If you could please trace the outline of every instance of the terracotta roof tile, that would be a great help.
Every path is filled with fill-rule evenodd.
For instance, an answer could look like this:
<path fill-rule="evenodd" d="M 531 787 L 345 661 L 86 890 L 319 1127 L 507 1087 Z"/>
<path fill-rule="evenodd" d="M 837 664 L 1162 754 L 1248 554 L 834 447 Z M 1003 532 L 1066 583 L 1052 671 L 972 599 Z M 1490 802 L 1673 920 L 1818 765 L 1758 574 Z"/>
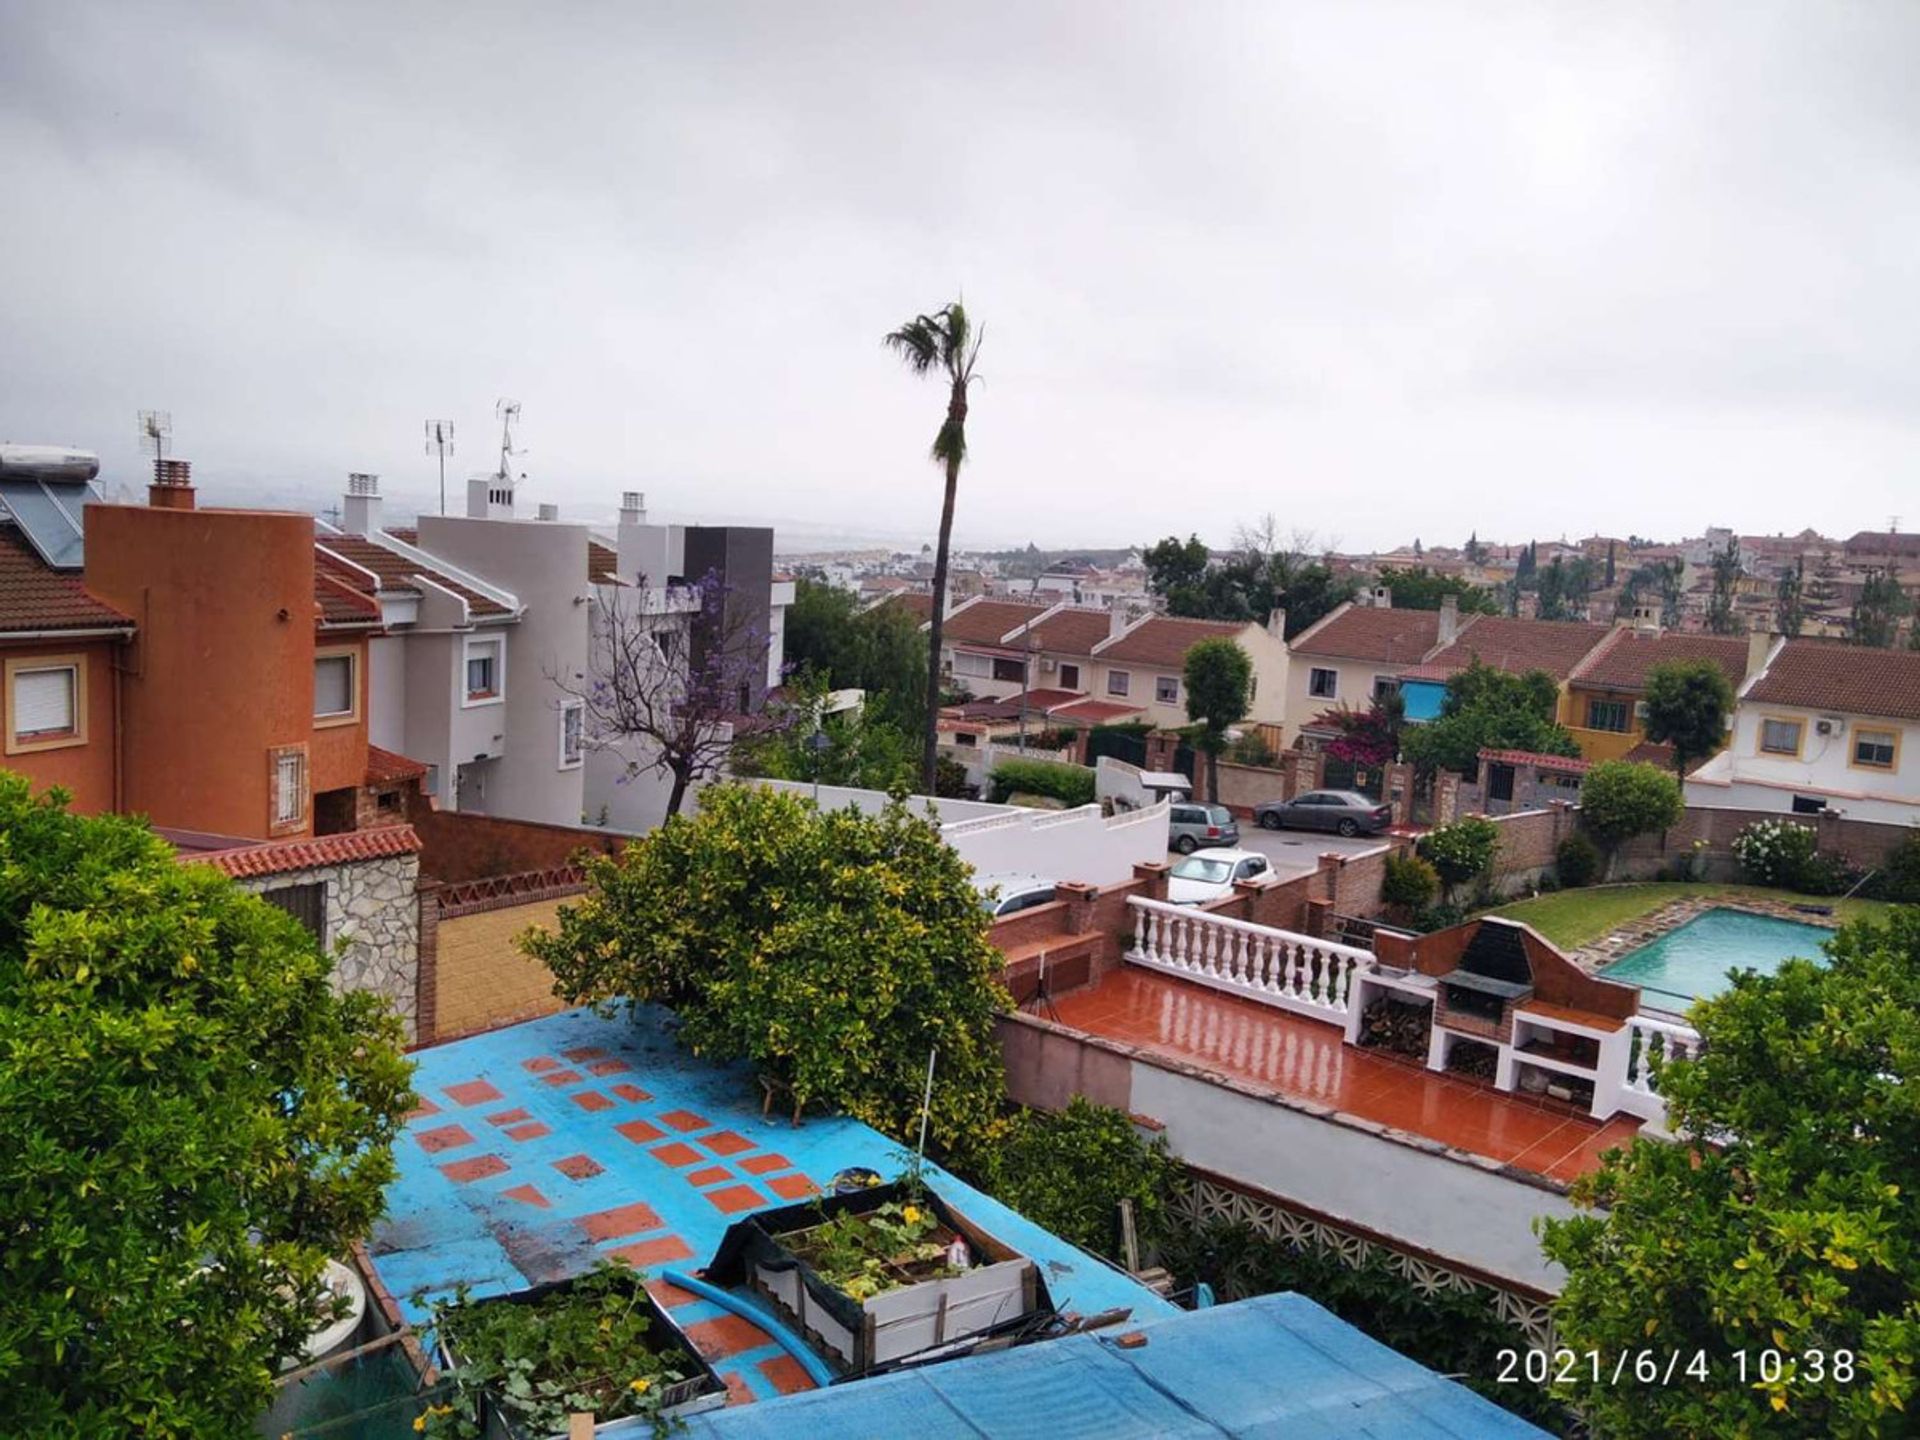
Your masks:
<path fill-rule="evenodd" d="M 1189 649 L 1203 639 L 1236 637 L 1246 629 L 1246 622 L 1211 621 L 1159 616 L 1142 621 L 1111 644 L 1106 644 L 1096 653 L 1101 660 L 1170 668 L 1180 668 Z"/>
<path fill-rule="evenodd" d="M 418 591 L 413 579 L 420 574 L 467 600 L 470 613 L 475 617 L 504 615 L 509 613 L 506 606 L 470 588 L 439 570 L 419 563 L 368 537 L 355 535 L 325 534 L 316 538 L 316 544 L 329 552 L 376 574 L 383 589 L 403 592 Z"/>
<path fill-rule="evenodd" d="M 1303 637 L 1296 638 L 1291 647 L 1292 653 L 1412 665 L 1421 662 L 1439 641 L 1439 616 L 1437 611 L 1383 609 L 1356 605 L 1326 620 Z"/>
<path fill-rule="evenodd" d="M 1104 610 L 1074 607 L 1062 611 L 1031 627 L 1033 644 L 1035 650 L 1075 656 L 1091 656 L 1094 647 L 1108 638 L 1111 630 L 1110 612 Z"/>
<path fill-rule="evenodd" d="M 1578 758 L 1515 750 L 1483 749 L 1477 753 L 1481 761 L 1530 767 L 1539 770 L 1584 775 L 1591 767 L 1591 762 Z"/>
<path fill-rule="evenodd" d="M 327 629 L 377 627 L 381 624 L 381 611 L 377 602 L 334 572 L 316 566 L 314 583 L 315 599 L 322 627 Z"/>
<path fill-rule="evenodd" d="M 1571 677 L 1575 683 L 1596 688 L 1629 691 L 1643 690 L 1648 671 L 1662 663 L 1708 661 L 1717 665 L 1736 688 L 1744 681 L 1748 642 L 1742 637 L 1665 633 L 1658 636 L 1640 636 L 1621 628 L 1605 646 L 1574 669 Z"/>
<path fill-rule="evenodd" d="M 943 642 L 994 648 L 1019 648 L 1004 644 L 1002 637 L 1038 615 L 1047 607 L 1020 602 L 996 599 L 977 599 L 948 612 L 943 623 Z"/>
<path fill-rule="evenodd" d="M 33 551 L 15 525 L 0 525 L 0 633 L 49 630 L 82 630 L 115 627 L 133 628 L 132 620 L 86 592 L 80 574 L 54 571 Z"/>
<path fill-rule="evenodd" d="M 423 847 L 413 827 L 403 824 L 309 838 L 265 842 L 231 850 L 184 854 L 180 858 L 185 863 L 207 863 L 236 878 L 252 878 L 418 852 Z"/>
<path fill-rule="evenodd" d="M 911 615 L 916 622 L 923 625 L 930 620 L 932 604 L 931 594 L 924 592 L 903 592 L 888 596 L 870 608 L 876 609 L 887 608 L 899 609 Z"/>
<path fill-rule="evenodd" d="M 1125 716 L 1144 713 L 1144 707 L 1124 704 L 1120 702 L 1093 698 L 1087 698 L 1056 707 L 1049 712 L 1049 718 L 1071 720 L 1095 726 Z"/>
<path fill-rule="evenodd" d="M 1747 701 L 1902 720 L 1920 720 L 1920 651 L 1868 649 L 1832 642 L 1806 639 L 1789 641 L 1744 697 Z"/>
<path fill-rule="evenodd" d="M 1428 666 L 1466 669 L 1475 658 L 1497 670 L 1519 675 L 1538 669 L 1561 681 L 1612 632 L 1608 626 L 1591 624 L 1478 615 L 1452 643 L 1427 661 Z"/>
<path fill-rule="evenodd" d="M 423 778 L 430 768 L 424 763 L 374 745 L 367 746 L 367 769 L 365 783 L 375 784 Z"/>

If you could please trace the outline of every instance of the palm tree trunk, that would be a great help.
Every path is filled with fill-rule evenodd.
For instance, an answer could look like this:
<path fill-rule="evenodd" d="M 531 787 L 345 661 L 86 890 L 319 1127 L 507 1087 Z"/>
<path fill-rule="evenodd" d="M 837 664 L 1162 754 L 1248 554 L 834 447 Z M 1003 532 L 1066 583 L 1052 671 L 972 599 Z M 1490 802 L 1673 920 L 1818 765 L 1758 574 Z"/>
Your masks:
<path fill-rule="evenodd" d="M 921 793 L 931 795 L 935 793 L 937 762 L 937 719 L 941 694 L 941 655 L 951 530 L 956 500 L 959 456 L 952 456 L 946 461 L 944 494 L 932 586 L 932 603 L 929 632 L 929 665 L 924 709 Z M 964 406 L 963 390 L 958 403 Z"/>

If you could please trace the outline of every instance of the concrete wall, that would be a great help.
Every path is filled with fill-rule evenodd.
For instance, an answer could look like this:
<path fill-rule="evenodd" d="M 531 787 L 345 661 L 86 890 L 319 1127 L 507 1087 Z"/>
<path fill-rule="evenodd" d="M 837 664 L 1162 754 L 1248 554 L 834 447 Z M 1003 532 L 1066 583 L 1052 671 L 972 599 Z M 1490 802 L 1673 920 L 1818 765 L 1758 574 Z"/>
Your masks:
<path fill-rule="evenodd" d="M 565 770 L 560 763 L 560 706 L 568 696 L 554 678 L 584 676 L 588 665 L 589 614 L 587 571 L 588 527 L 558 523 L 445 516 L 420 517 L 420 547 L 511 591 L 526 608 L 506 648 L 505 693 L 499 729 L 504 735 L 500 760 L 492 767 L 484 807 L 487 813 L 559 824 L 578 824 L 583 810 L 583 766 Z"/>
<path fill-rule="evenodd" d="M 55 640 L 8 646 L 0 653 L 5 662 L 0 674 L 10 677 L 15 666 L 31 667 L 49 662 L 74 662 L 81 693 L 77 698 L 80 732 L 71 739 L 14 743 L 13 687 L 8 677 L 0 686 L 0 734 L 5 740 L 5 754 L 0 766 L 26 776 L 36 792 L 58 785 L 72 793 L 71 809 L 84 814 L 115 809 L 114 785 L 116 736 L 114 659 L 117 641 Z"/>
<path fill-rule="evenodd" d="M 1842 716 L 1804 708 L 1742 702 L 1736 711 L 1733 733 L 1727 748 L 1698 769 L 1686 785 L 1690 803 L 1774 814 L 1791 814 L 1795 794 L 1826 799 L 1830 808 L 1856 820 L 1896 823 L 1920 822 L 1920 724 Z M 1858 766 L 1853 760 L 1856 737 L 1862 729 L 1896 736 L 1895 764 L 1893 770 Z M 1760 750 L 1761 727 L 1767 718 L 1799 723 L 1801 744 L 1798 755 L 1773 755 Z M 1824 715 L 1832 733 L 1817 733 Z"/>
<path fill-rule="evenodd" d="M 524 901 L 511 898 L 495 906 L 477 906 L 465 913 L 444 914 L 437 920 L 435 940 L 434 1009 L 431 1034 L 437 1042 L 555 1012 L 566 1007 L 553 993 L 552 973 L 520 951 L 515 938 L 530 926 L 555 929 L 560 897 Z"/>
<path fill-rule="evenodd" d="M 371 744 L 430 763 L 428 757 L 415 754 L 407 749 L 407 723 L 408 709 L 406 689 L 408 639 L 398 635 L 386 635 L 370 640 L 368 661 L 369 681 L 368 738 Z"/>

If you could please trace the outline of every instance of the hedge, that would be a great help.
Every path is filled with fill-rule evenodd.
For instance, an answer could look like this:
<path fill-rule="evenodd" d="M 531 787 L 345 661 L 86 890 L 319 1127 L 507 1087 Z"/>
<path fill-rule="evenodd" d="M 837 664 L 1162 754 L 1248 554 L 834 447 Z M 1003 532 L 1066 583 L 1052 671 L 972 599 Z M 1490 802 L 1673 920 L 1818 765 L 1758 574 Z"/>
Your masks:
<path fill-rule="evenodd" d="M 1003 804 L 1011 794 L 1022 793 L 1057 799 L 1070 808 L 1091 804 L 1095 799 L 1095 774 L 1091 768 L 1036 760 L 1003 760 L 991 772 L 989 800 Z"/>

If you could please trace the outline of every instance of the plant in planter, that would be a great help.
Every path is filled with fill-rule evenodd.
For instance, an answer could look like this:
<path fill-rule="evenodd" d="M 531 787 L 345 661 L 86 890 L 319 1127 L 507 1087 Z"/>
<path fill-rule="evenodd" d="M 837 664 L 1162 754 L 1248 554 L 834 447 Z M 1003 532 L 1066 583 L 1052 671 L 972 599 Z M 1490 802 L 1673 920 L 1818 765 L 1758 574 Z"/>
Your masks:
<path fill-rule="evenodd" d="M 946 1278 L 961 1272 L 949 1262 L 949 1248 L 957 1235 L 943 1226 L 930 1208 L 907 1201 L 885 1203 L 868 1213 L 844 1212 L 807 1230 L 781 1236 L 792 1253 L 810 1265 L 825 1281 L 855 1300 L 864 1301 L 890 1290 L 929 1279 Z"/>
<path fill-rule="evenodd" d="M 463 1286 L 451 1302 L 435 1302 L 430 1321 L 456 1398 L 423 1413 L 414 1428 L 428 1435 L 474 1440 L 478 1437 L 547 1437 L 566 1433 L 570 1413 L 589 1412 L 603 1428 L 611 1421 L 633 1420 L 621 1433 L 645 1426 L 662 1435 L 669 1417 L 724 1402 L 724 1386 L 693 1353 L 629 1267 L 605 1262 L 580 1277 L 511 1296 L 474 1301 Z"/>

